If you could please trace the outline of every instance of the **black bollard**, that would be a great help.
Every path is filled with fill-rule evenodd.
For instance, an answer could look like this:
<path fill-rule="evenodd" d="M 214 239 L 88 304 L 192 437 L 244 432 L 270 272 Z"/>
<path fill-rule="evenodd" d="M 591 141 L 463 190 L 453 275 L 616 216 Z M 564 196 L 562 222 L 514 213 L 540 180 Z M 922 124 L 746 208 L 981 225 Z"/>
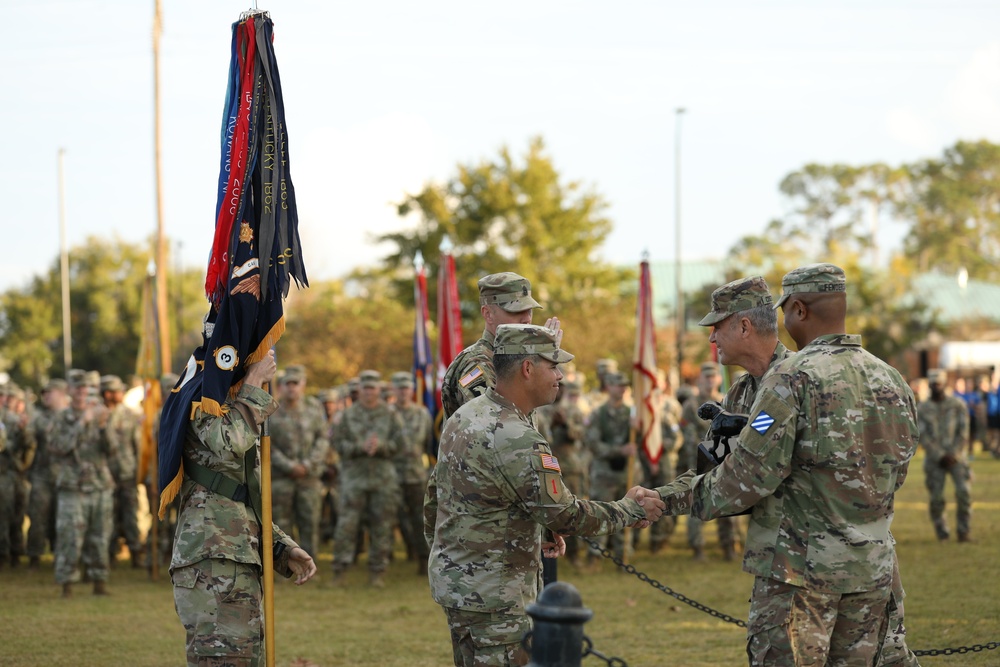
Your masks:
<path fill-rule="evenodd" d="M 531 647 L 531 660 L 528 667 L 580 667 L 582 658 L 583 644 L 583 624 L 592 618 L 593 611 L 584 607 L 578 590 L 572 585 L 566 582 L 555 582 L 545 587 L 537 601 L 527 606 L 526 610 L 533 620 Z"/>

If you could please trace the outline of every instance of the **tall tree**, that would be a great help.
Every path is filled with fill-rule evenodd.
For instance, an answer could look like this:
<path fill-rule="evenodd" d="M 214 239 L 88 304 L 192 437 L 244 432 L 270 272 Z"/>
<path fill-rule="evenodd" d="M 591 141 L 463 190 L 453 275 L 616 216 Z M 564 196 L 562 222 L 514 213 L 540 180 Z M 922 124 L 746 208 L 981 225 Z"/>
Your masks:
<path fill-rule="evenodd" d="M 954 273 L 964 266 L 972 278 L 993 281 L 1000 280 L 1000 194 L 1000 146 L 986 141 L 960 142 L 946 150 L 942 158 L 922 160 L 906 167 L 909 182 L 896 198 L 897 213 L 911 222 L 911 227 L 904 246 L 907 254 L 914 258 L 920 271 L 936 270 L 947 273 Z"/>

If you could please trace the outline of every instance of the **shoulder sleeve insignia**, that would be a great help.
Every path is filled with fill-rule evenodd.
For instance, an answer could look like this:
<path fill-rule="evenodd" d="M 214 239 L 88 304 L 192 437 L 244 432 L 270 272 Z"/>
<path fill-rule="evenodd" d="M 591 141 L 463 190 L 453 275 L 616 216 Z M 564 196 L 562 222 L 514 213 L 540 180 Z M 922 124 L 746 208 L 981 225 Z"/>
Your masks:
<path fill-rule="evenodd" d="M 551 470 L 557 472 L 561 472 L 561 468 L 557 459 L 555 456 L 547 454 L 540 454 L 541 458 L 542 468 L 546 470 Z"/>
<path fill-rule="evenodd" d="M 762 435 L 766 433 L 775 420 L 766 412 L 762 410 L 757 415 L 751 423 L 752 428 Z"/>
<path fill-rule="evenodd" d="M 462 388 L 466 388 L 480 378 L 484 377 L 484 371 L 478 364 L 474 369 L 459 379 L 459 384 Z"/>

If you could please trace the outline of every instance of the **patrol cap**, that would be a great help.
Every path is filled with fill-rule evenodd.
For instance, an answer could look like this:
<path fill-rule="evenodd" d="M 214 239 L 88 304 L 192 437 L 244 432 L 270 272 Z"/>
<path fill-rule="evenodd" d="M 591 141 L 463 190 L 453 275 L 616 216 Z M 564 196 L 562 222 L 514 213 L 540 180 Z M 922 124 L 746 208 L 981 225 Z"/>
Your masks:
<path fill-rule="evenodd" d="M 304 366 L 300 365 L 289 365 L 284 370 L 284 374 L 281 381 L 281 384 L 291 383 L 291 382 L 303 384 L 306 380 L 306 371 Z"/>
<path fill-rule="evenodd" d="M 7 386 L 7 394 L 10 399 L 15 400 L 25 400 L 26 394 L 24 390 L 16 385 L 11 384 Z"/>
<path fill-rule="evenodd" d="M 42 389 L 42 392 L 46 392 L 56 390 L 65 392 L 68 388 L 68 384 L 65 380 L 58 378 L 53 378 L 48 381 Z"/>
<path fill-rule="evenodd" d="M 550 361 L 557 363 L 564 363 L 574 359 L 573 355 L 559 348 L 556 332 L 539 325 L 523 324 L 502 324 L 497 327 L 494 349 L 494 354 L 503 355 L 538 355 Z"/>
<path fill-rule="evenodd" d="M 413 387 L 415 383 L 412 375 L 410 372 L 402 371 L 394 373 L 391 377 L 392 386 L 401 388 L 406 387 Z"/>
<path fill-rule="evenodd" d="M 517 313 L 536 308 L 542 308 L 541 304 L 532 298 L 530 281 L 516 273 L 508 272 L 486 275 L 478 281 L 481 305 L 496 305 L 509 313 Z"/>
<path fill-rule="evenodd" d="M 86 385 L 92 388 L 100 388 L 101 380 L 101 376 L 99 372 L 95 370 L 87 371 L 85 375 L 85 381 Z"/>
<path fill-rule="evenodd" d="M 605 384 L 609 386 L 629 386 L 629 382 L 625 374 L 620 372 L 608 372 L 605 377 Z"/>
<path fill-rule="evenodd" d="M 360 377 L 355 377 L 349 378 L 347 385 L 348 392 L 358 389 L 360 386 Z"/>
<path fill-rule="evenodd" d="M 712 310 L 698 324 L 702 326 L 713 326 L 735 313 L 762 306 L 772 306 L 773 300 L 766 282 L 760 275 L 735 280 L 714 290 L 711 297 L 712 301 Z"/>
<path fill-rule="evenodd" d="M 947 381 L 947 371 L 939 368 L 929 370 L 927 374 L 927 379 L 930 384 L 934 384 L 945 385 Z"/>
<path fill-rule="evenodd" d="M 578 394 L 582 392 L 582 384 L 577 380 L 566 380 L 564 379 L 561 383 L 563 387 L 565 392 L 569 393 Z"/>
<path fill-rule="evenodd" d="M 782 280 L 782 295 L 773 307 L 777 310 L 792 294 L 803 293 L 817 293 L 846 292 L 846 277 L 843 269 L 832 264 L 826 263 L 818 263 L 797 268 L 785 275 Z"/>
<path fill-rule="evenodd" d="M 116 392 L 125 390 L 125 386 L 121 378 L 115 375 L 105 375 L 100 377 L 100 387 L 101 391 L 111 391 Z"/>
<path fill-rule="evenodd" d="M 83 386 L 87 386 L 87 372 L 81 369 L 72 369 L 67 372 L 67 380 L 69 388 L 75 388 Z"/>
<path fill-rule="evenodd" d="M 604 358 L 597 360 L 596 365 L 597 372 L 600 377 L 607 373 L 612 372 L 618 372 L 618 363 L 614 359 Z"/>
<path fill-rule="evenodd" d="M 359 377 L 359 383 L 361 387 L 370 387 L 381 388 L 382 383 L 381 380 L 381 376 L 379 372 L 375 370 L 363 370 Z"/>
<path fill-rule="evenodd" d="M 708 361 L 701 364 L 700 370 L 702 374 L 711 375 L 718 374 L 719 371 L 718 366 L 715 362 Z"/>

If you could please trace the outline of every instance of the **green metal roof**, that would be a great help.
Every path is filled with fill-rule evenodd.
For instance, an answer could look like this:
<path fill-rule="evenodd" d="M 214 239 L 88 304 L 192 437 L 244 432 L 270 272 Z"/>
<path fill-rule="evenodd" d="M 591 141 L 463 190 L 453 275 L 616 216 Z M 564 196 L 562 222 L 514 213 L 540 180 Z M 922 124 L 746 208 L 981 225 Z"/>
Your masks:
<path fill-rule="evenodd" d="M 912 294 L 917 295 L 936 312 L 941 322 L 945 324 L 972 319 L 984 319 L 1000 323 L 1000 284 L 996 284 L 970 279 L 963 289 L 956 276 L 937 273 L 928 273 L 916 277 L 913 282 Z"/>

